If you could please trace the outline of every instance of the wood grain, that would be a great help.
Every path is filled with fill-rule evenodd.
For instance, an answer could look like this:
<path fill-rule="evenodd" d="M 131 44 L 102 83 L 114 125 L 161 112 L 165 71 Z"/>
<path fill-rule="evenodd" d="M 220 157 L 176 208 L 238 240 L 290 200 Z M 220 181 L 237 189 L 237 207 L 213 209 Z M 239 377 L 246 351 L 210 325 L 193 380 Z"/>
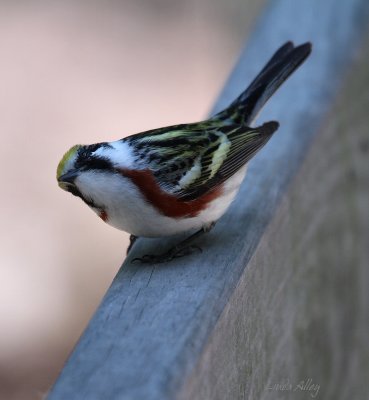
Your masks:
<path fill-rule="evenodd" d="M 280 120 L 280 130 L 250 164 L 248 175 L 234 204 L 209 235 L 202 240 L 203 253 L 159 265 L 138 265 L 130 263 L 130 259 L 147 253 L 158 252 L 167 248 L 172 240 L 139 240 L 119 272 L 49 395 L 48 399 L 210 399 L 309 398 L 305 391 L 269 391 L 267 385 L 311 378 L 321 385 L 322 398 L 351 398 L 343 394 L 362 393 L 354 385 L 364 383 L 358 346 L 368 342 L 362 331 L 367 318 L 368 296 L 365 292 L 367 253 L 363 235 L 368 237 L 368 229 L 363 222 L 368 210 L 364 197 L 368 194 L 364 169 L 368 146 L 364 123 L 359 119 L 353 133 L 350 120 L 359 113 L 368 122 L 364 109 L 349 84 L 334 112 L 330 112 L 353 62 L 360 52 L 367 20 L 369 4 L 366 0 L 336 1 L 272 1 L 260 19 L 213 112 L 225 106 L 243 90 L 277 47 L 288 39 L 299 43 L 309 40 L 314 44 L 312 57 L 278 92 L 262 112 L 262 120 Z M 342 389 L 342 381 L 351 383 Z"/>
<path fill-rule="evenodd" d="M 369 321 L 369 141 L 368 126 L 369 86 L 369 39 L 364 52 L 351 72 L 345 85 L 319 134 L 315 137 L 306 157 L 288 188 L 237 285 L 210 336 L 198 362 L 177 398 L 181 400 L 221 399 L 363 399 L 368 399 Z"/>

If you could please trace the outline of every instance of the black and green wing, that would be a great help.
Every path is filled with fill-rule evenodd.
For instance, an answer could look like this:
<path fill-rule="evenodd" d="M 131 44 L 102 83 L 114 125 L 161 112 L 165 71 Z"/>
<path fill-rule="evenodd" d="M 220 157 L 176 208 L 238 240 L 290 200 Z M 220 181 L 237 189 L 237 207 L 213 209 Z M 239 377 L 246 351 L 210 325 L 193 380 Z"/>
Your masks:
<path fill-rule="evenodd" d="M 180 190 L 178 194 L 183 200 L 190 201 L 200 196 L 217 187 L 226 181 L 249 161 L 267 142 L 279 126 L 277 122 L 269 122 L 257 128 L 251 128 L 236 126 L 233 131 L 227 132 L 228 145 L 220 143 L 218 147 L 212 149 L 212 154 L 205 152 L 202 158 L 203 171 L 201 177 L 195 180 L 187 187 Z"/>
<path fill-rule="evenodd" d="M 134 152 L 139 166 L 143 169 L 150 169 L 163 189 L 175 194 L 185 201 L 190 201 L 221 185 L 251 159 L 266 143 L 278 127 L 278 122 L 269 122 L 257 128 L 251 128 L 238 125 L 224 125 L 218 120 L 210 120 L 199 123 L 172 126 L 142 133 L 127 138 Z"/>

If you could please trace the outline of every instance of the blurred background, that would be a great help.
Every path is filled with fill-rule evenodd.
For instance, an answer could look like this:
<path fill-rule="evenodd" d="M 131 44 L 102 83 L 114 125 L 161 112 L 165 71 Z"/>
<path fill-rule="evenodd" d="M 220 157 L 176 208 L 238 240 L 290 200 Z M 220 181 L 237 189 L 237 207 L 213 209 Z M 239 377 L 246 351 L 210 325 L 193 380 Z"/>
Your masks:
<path fill-rule="evenodd" d="M 63 154 L 71 145 L 114 140 L 133 133 L 161 126 L 198 120 L 206 116 L 237 59 L 242 46 L 264 4 L 264 0 L 194 0 L 54 1 L 0 1 L 0 88 L 1 169 L 2 173 L 0 243 L 0 399 L 41 399 L 53 382 L 124 259 L 129 236 L 104 224 L 80 200 L 58 189 L 55 178 L 56 165 Z"/>

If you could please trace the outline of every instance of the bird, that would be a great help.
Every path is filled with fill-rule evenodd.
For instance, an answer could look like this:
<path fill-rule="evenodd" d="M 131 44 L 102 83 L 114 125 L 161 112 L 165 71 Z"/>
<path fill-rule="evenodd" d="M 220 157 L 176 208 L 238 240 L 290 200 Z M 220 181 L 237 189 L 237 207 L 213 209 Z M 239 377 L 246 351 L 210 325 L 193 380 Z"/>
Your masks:
<path fill-rule="evenodd" d="M 289 76 L 304 62 L 311 52 L 312 46 L 309 42 L 296 46 L 290 41 L 278 49 L 251 83 L 228 107 L 203 121 L 163 127 L 131 135 L 118 140 L 87 145 L 75 145 L 66 152 L 57 166 L 57 181 L 60 188 L 80 198 L 106 223 L 131 235 L 127 255 L 138 237 L 158 238 L 188 232 L 195 232 L 164 253 L 144 255 L 133 260 L 145 263 L 156 262 L 166 262 L 201 249 L 194 244 L 196 238 L 212 229 L 216 222 L 226 211 L 234 199 L 246 174 L 249 161 L 270 139 L 279 126 L 277 121 L 267 122 L 257 127 L 250 126 L 266 102 Z"/>

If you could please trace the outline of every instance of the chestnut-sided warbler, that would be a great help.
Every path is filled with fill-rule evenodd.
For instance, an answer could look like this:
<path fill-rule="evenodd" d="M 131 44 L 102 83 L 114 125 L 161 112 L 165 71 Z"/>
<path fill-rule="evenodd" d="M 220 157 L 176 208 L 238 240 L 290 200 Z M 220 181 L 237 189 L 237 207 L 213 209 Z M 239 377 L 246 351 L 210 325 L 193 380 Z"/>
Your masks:
<path fill-rule="evenodd" d="M 161 237 L 197 229 L 197 232 L 164 254 L 144 256 L 141 261 L 166 261 L 190 252 L 196 247 L 191 245 L 192 240 L 200 234 L 209 230 L 225 212 L 235 197 L 246 173 L 247 163 L 267 142 L 280 125 L 273 121 L 251 129 L 250 124 L 265 103 L 298 66 L 307 58 L 311 51 L 311 44 L 307 43 L 296 47 L 288 41 L 273 56 L 245 91 L 227 108 L 205 121 L 166 127 L 132 135 L 116 141 L 87 145 L 75 145 L 64 155 L 57 168 L 57 179 L 60 187 L 81 198 L 102 220 L 115 227 L 131 234 L 131 247 L 137 237 Z"/>

